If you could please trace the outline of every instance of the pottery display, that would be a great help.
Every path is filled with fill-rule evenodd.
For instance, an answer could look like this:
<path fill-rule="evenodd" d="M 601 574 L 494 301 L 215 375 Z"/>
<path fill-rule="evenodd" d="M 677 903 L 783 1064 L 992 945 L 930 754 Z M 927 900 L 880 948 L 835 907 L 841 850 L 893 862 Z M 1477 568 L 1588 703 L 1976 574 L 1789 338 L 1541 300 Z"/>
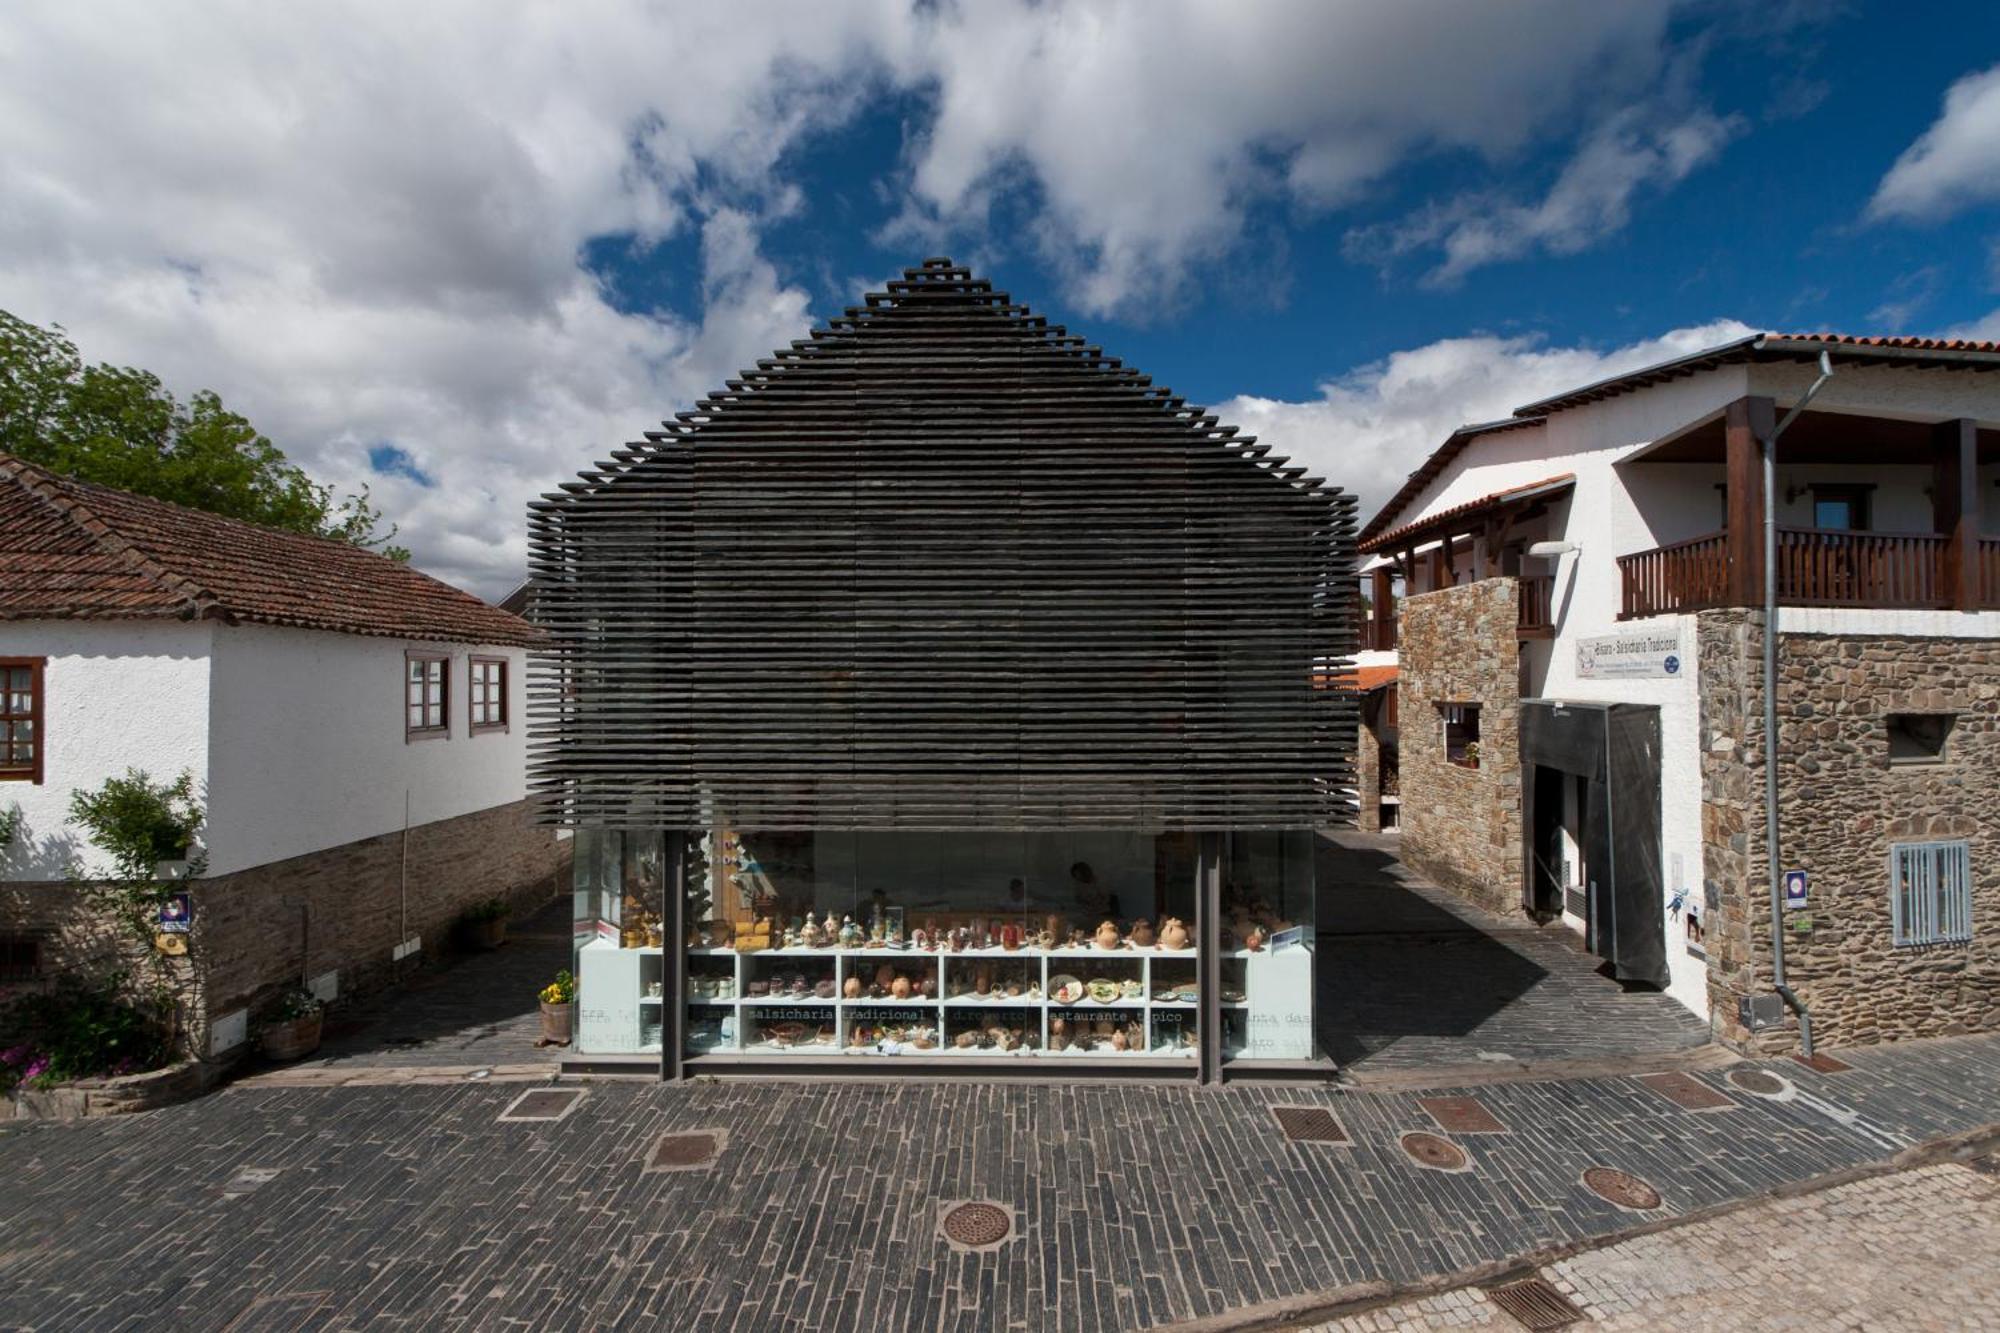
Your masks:
<path fill-rule="evenodd" d="M 1169 917 L 1162 924 L 1159 931 L 1159 947 L 1166 950 L 1179 951 L 1188 949 L 1192 943 L 1191 935 L 1185 923 L 1176 917 Z"/>
<path fill-rule="evenodd" d="M 1116 923 L 1105 919 L 1096 930 L 1094 940 L 1096 947 L 1101 950 L 1117 950 L 1121 945 L 1122 939 Z"/>
<path fill-rule="evenodd" d="M 1156 941 L 1156 935 L 1152 924 L 1142 917 L 1133 923 L 1129 937 L 1131 944 L 1137 948 L 1152 948 Z"/>

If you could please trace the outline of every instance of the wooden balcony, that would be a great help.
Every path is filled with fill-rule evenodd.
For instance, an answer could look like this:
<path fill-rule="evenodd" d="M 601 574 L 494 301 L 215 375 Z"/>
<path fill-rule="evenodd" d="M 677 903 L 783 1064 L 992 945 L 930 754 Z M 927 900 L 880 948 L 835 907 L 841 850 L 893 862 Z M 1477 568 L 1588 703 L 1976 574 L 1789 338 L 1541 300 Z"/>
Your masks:
<path fill-rule="evenodd" d="M 1781 605 L 1932 609 L 1954 605 L 1947 591 L 1946 562 L 1949 540 L 1945 535 L 1858 532 L 1779 527 L 1776 570 Z M 1727 534 L 1719 532 L 1618 558 L 1622 582 L 1621 620 L 1757 602 L 1743 590 L 1759 591 L 1761 565 L 1752 578 L 1732 580 Z M 2000 542 L 1981 541 L 1979 555 L 1981 605 L 2000 606 Z"/>
<path fill-rule="evenodd" d="M 1555 632 L 1552 603 L 1554 578 L 1546 576 L 1520 577 L 1517 581 L 1517 639 L 1552 639 Z"/>

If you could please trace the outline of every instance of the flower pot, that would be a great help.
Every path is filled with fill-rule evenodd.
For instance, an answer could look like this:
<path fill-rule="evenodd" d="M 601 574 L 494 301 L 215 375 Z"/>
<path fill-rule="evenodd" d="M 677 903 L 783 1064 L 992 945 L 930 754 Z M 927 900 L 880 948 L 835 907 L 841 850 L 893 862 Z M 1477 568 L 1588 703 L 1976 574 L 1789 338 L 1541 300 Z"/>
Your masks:
<path fill-rule="evenodd" d="M 323 1013 L 316 1012 L 312 1014 L 268 1027 L 260 1034 L 260 1049 L 267 1058 L 278 1061 L 296 1060 L 317 1051 L 321 1043 Z"/>
<path fill-rule="evenodd" d="M 502 917 L 470 922 L 470 938 L 475 948 L 482 950 L 491 950 L 499 947 L 504 943 L 506 934 L 506 919 Z"/>
<path fill-rule="evenodd" d="M 569 1045 L 572 1039 L 574 1003 L 552 1004 L 544 1002 L 540 1006 L 542 1040 L 548 1044 Z"/>

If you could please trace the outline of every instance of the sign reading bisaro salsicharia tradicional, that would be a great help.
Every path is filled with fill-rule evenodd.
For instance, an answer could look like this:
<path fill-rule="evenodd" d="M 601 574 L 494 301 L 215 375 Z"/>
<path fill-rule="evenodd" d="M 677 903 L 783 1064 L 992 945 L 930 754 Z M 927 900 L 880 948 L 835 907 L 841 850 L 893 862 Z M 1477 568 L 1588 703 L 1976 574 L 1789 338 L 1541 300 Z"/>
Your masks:
<path fill-rule="evenodd" d="M 1627 632 L 1579 639 L 1577 643 L 1577 675 L 1583 678 L 1674 678 L 1684 674 L 1686 662 L 1680 632 L 1676 629 Z"/>

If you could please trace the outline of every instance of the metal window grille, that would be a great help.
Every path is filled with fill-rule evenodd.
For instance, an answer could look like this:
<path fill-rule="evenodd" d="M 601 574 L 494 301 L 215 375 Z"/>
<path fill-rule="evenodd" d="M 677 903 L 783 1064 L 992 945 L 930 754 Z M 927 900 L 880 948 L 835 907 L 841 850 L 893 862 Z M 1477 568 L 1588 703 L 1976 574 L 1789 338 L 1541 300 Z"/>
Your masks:
<path fill-rule="evenodd" d="M 1893 844 L 1890 849 L 1891 893 L 1894 943 L 1897 947 L 1969 942 L 1972 936 L 1969 845 L 1965 840 Z"/>

